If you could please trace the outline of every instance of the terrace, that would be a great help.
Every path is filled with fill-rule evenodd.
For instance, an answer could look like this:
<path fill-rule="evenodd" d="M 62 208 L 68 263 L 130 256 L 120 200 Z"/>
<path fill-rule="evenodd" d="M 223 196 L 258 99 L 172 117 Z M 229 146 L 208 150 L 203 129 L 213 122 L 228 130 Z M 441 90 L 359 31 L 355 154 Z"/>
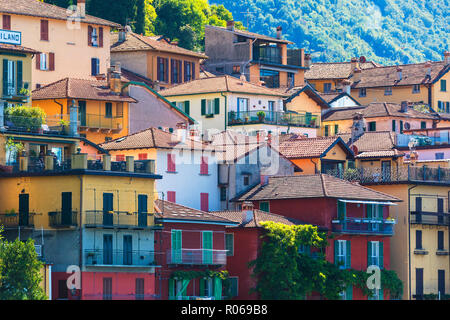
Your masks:
<path fill-rule="evenodd" d="M 264 124 L 274 125 L 291 126 L 299 127 L 320 128 L 320 114 L 304 113 L 271 112 L 258 110 L 260 111 L 244 111 L 236 112 L 231 110 L 228 114 L 228 118 L 227 125 L 230 126 L 242 125 L 259 124 Z"/>
<path fill-rule="evenodd" d="M 227 256 L 226 255 L 227 250 L 203 249 L 172 249 L 172 250 L 166 250 L 167 264 L 193 265 L 225 265 Z"/>
<path fill-rule="evenodd" d="M 116 211 L 94 210 L 85 210 L 85 226 L 88 228 L 106 228 L 137 229 L 149 229 L 155 227 L 154 218 L 154 214 L 147 212 L 138 212 Z"/>

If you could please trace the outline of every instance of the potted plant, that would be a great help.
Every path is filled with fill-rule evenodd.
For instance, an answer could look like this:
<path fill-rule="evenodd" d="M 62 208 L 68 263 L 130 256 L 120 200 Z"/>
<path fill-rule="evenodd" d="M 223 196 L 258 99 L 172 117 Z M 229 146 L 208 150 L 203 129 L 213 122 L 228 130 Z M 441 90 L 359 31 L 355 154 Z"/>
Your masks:
<path fill-rule="evenodd" d="M 258 111 L 256 115 L 258 116 L 259 122 L 263 122 L 266 115 L 264 111 Z"/>
<path fill-rule="evenodd" d="M 38 107 L 20 106 L 16 106 L 12 107 L 5 108 L 5 120 L 13 125 L 11 129 L 21 131 L 34 132 L 38 131 L 45 122 L 46 115 L 44 111 Z"/>
<path fill-rule="evenodd" d="M 69 135 L 69 122 L 66 120 L 62 119 L 59 121 L 59 125 L 61 125 L 61 130 L 65 135 Z"/>
<path fill-rule="evenodd" d="M 249 117 L 247 114 L 244 119 L 245 119 L 245 123 L 248 123 L 249 119 Z"/>
<path fill-rule="evenodd" d="M 234 121 L 236 117 L 236 112 L 234 111 L 230 111 L 229 115 L 229 119 L 230 121 Z"/>
<path fill-rule="evenodd" d="M 25 147 L 23 143 L 18 142 L 16 143 L 13 138 L 8 138 L 8 139 L 5 145 L 6 146 L 6 150 L 10 152 L 9 153 L 8 163 L 12 163 L 17 159 L 17 155 L 23 155 L 24 149 Z M 13 166 L 11 165 L 6 165 L 4 168 L 6 172 L 12 172 Z"/>

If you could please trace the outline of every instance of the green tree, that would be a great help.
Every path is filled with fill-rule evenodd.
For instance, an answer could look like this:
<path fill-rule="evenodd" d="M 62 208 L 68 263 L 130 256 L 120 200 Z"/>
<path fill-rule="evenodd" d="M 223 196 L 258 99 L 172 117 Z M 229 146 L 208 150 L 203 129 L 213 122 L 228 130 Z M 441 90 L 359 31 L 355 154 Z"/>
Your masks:
<path fill-rule="evenodd" d="M 43 266 L 42 262 L 38 260 L 34 245 L 34 241 L 31 238 L 24 242 L 17 240 L 10 242 L 2 238 L 1 234 L 2 230 L 0 230 L 0 300 L 45 300 L 47 298 L 43 289 L 40 285 L 42 278 L 40 273 Z"/>

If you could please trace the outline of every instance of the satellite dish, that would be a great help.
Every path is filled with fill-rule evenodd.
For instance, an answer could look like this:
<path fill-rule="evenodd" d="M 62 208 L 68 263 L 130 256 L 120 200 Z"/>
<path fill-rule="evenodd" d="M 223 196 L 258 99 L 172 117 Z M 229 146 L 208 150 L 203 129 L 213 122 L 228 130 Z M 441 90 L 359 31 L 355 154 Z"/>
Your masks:
<path fill-rule="evenodd" d="M 365 56 L 361 56 L 359 59 L 360 63 L 365 63 L 366 61 L 366 60 Z"/>
<path fill-rule="evenodd" d="M 407 121 L 404 125 L 404 127 L 407 131 L 408 130 L 410 129 L 410 125 Z"/>

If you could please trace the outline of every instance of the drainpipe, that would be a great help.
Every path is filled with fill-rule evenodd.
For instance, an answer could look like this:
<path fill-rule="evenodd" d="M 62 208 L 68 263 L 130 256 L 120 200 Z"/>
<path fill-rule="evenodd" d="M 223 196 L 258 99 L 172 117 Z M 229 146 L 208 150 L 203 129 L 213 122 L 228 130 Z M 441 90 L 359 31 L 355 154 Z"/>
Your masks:
<path fill-rule="evenodd" d="M 310 160 L 314 165 L 315 170 L 315 174 L 318 173 L 317 170 L 317 163 L 315 163 L 312 159 L 311 157 Z"/>
<path fill-rule="evenodd" d="M 222 93 L 224 92 L 221 92 L 221 96 L 223 96 L 225 100 L 225 107 L 224 111 L 225 111 L 224 117 L 225 121 L 225 131 L 227 128 L 227 96 Z"/>
<path fill-rule="evenodd" d="M 410 237 L 411 239 L 410 232 L 410 224 L 411 226 L 410 219 L 410 207 L 411 203 L 410 198 L 410 191 L 418 186 L 416 185 L 413 186 L 408 188 L 408 208 L 407 212 L 408 216 L 408 258 L 409 277 L 408 275 L 409 281 L 408 279 L 409 285 L 409 300 L 411 300 L 411 289 L 412 285 L 411 280 L 411 248 Z"/>
<path fill-rule="evenodd" d="M 54 102 L 60 106 L 60 109 L 61 113 L 60 111 L 61 117 L 59 118 L 63 119 L 63 112 L 64 114 L 63 104 L 59 103 L 56 99 L 53 99 Z"/>
<path fill-rule="evenodd" d="M 83 246 L 82 248 L 83 243 L 82 238 L 82 225 L 83 199 L 83 179 L 81 175 L 78 177 L 80 181 L 80 192 L 79 213 L 79 220 L 80 226 L 79 224 L 80 240 L 79 239 L 80 247 L 80 253 L 79 260 L 80 272 L 82 267 L 82 254 Z M 79 300 L 81 300 L 82 294 L 82 273 L 81 271 L 80 273 L 80 283 Z"/>

